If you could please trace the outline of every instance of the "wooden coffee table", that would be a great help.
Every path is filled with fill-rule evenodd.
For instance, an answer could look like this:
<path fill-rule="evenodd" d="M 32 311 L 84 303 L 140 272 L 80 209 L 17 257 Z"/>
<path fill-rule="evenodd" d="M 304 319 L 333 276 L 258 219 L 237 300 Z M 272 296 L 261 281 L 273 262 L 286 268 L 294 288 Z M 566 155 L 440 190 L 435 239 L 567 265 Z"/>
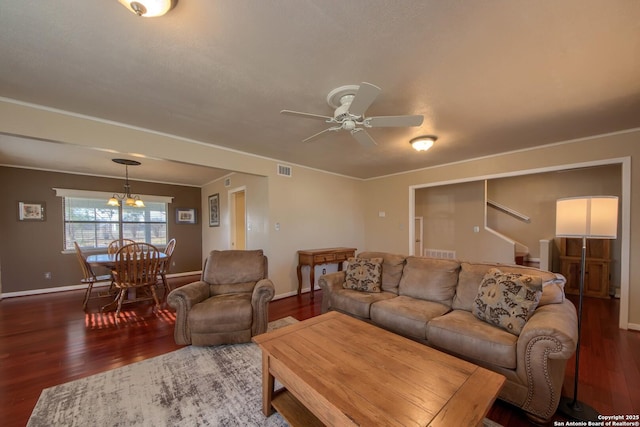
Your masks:
<path fill-rule="evenodd" d="M 262 348 L 263 390 L 263 412 L 267 417 L 276 410 L 293 426 L 329 425 L 392 426 L 430 426 L 479 425 L 495 400 L 505 380 L 503 376 L 338 312 L 331 312 L 252 338 Z M 284 385 L 283 391 L 274 393 L 274 378 Z"/>

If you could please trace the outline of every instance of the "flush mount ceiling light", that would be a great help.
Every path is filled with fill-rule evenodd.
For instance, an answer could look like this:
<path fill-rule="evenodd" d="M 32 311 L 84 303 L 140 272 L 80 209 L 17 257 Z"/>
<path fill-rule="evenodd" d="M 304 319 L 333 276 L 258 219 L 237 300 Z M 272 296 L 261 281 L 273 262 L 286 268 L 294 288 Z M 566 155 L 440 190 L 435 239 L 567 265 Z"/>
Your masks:
<path fill-rule="evenodd" d="M 115 206 L 120 206 L 120 201 L 124 201 L 125 206 L 138 207 L 145 207 L 143 202 L 138 195 L 131 195 L 131 189 L 128 178 L 128 166 L 136 166 L 142 164 L 139 162 L 134 160 L 124 159 L 112 159 L 112 161 L 116 163 L 125 165 L 126 177 L 124 188 L 124 194 L 121 195 L 116 193 L 111 197 L 107 203 L 107 205 L 117 207 Z"/>
<path fill-rule="evenodd" d="M 411 139 L 410 143 L 416 151 L 425 151 L 431 148 L 434 144 L 438 137 L 431 135 L 424 135 L 426 136 L 421 136 Z"/>
<path fill-rule="evenodd" d="M 137 1 L 127 0 L 117 0 L 129 10 L 139 16 L 146 17 L 156 17 L 164 15 L 176 5 L 178 0 L 141 0 Z"/>

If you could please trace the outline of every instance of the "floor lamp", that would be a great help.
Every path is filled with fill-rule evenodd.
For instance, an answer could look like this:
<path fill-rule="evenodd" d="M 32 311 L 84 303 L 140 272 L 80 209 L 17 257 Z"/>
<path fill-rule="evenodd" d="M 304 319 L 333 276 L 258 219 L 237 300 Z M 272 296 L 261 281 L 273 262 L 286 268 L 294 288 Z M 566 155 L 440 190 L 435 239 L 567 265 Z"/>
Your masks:
<path fill-rule="evenodd" d="M 579 291 L 578 318 L 578 335 L 575 359 L 575 370 L 573 398 L 562 397 L 560 401 L 559 410 L 564 414 L 574 419 L 585 421 L 598 421 L 598 412 L 591 407 L 578 400 L 578 383 L 579 371 L 581 326 L 586 260 L 586 239 L 615 239 L 617 235 L 618 199 L 614 196 L 590 196 L 558 199 L 556 206 L 556 237 L 582 238 L 582 246 Z"/>

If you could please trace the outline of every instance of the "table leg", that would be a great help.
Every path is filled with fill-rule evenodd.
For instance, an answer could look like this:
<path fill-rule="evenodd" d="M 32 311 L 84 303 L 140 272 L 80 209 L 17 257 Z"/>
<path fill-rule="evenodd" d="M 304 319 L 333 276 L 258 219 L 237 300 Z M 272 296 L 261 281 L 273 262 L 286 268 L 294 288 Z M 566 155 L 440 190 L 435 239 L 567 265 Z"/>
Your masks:
<path fill-rule="evenodd" d="M 314 291 L 315 285 L 314 287 L 315 279 L 315 269 L 313 264 L 310 268 L 310 298 L 313 299 L 314 299 Z"/>
<path fill-rule="evenodd" d="M 264 350 L 262 353 L 262 383 L 263 401 L 263 405 L 262 409 L 265 416 L 270 416 L 274 411 L 271 402 L 273 397 L 274 387 L 274 378 L 271 374 L 269 370 L 269 356 Z"/>
<path fill-rule="evenodd" d="M 298 286 L 297 295 L 299 295 L 301 294 L 302 284 L 302 274 L 301 272 L 302 264 L 298 264 L 297 268 Z"/>

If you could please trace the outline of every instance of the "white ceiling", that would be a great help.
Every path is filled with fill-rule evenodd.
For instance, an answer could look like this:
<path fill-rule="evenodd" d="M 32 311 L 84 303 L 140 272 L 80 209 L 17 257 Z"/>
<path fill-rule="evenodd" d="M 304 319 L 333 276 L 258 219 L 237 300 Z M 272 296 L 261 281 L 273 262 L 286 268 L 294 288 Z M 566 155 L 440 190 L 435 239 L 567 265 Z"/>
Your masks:
<path fill-rule="evenodd" d="M 75 0 L 2 0 L 0 7 L 0 96 L 153 130 L 355 177 L 367 178 L 599 134 L 640 127 L 640 1 L 634 0 L 403 0 L 234 0 L 206 1 L 180 0 L 175 9 L 162 18 L 138 18 L 114 0 L 79 2 Z M 303 139 L 325 128 L 324 122 L 281 115 L 282 108 L 332 116 L 325 97 L 335 87 L 369 81 L 383 90 L 366 115 L 424 114 L 424 124 L 417 128 L 386 128 L 369 130 L 379 144 L 371 149 L 362 147 L 346 133 L 331 133 L 314 143 L 301 143 Z M 0 135 L 0 163 L 75 171 L 78 166 L 103 175 L 120 175 L 109 160 L 114 154 Z M 139 168 L 140 178 L 199 186 L 228 172 L 217 170 L 201 178 L 202 170 L 173 162 L 160 179 Z M 439 136 L 436 146 L 425 153 L 414 152 L 407 141 L 425 133 Z"/>

